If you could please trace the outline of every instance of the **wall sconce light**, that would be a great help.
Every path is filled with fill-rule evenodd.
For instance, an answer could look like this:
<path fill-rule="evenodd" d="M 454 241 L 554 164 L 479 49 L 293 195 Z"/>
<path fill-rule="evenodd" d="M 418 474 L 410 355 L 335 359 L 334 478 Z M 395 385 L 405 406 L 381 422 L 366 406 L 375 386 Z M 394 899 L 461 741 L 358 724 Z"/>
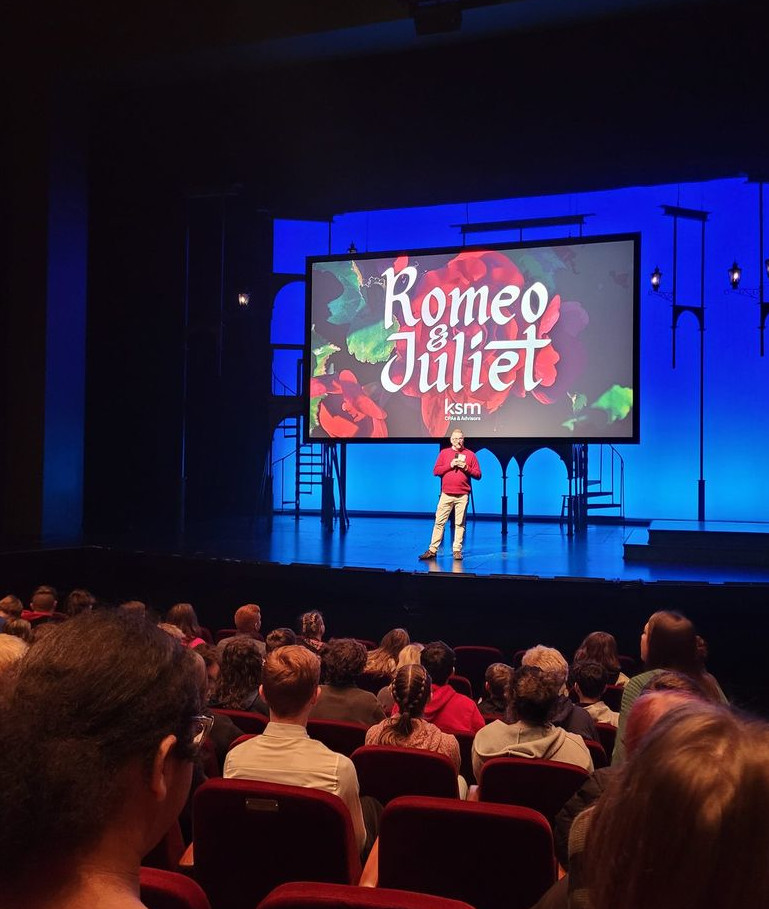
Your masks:
<path fill-rule="evenodd" d="M 662 273 L 658 266 L 656 266 L 650 277 L 651 287 L 655 292 L 659 292 L 661 281 Z"/>
<path fill-rule="evenodd" d="M 247 292 L 239 292 L 237 296 L 238 305 L 242 308 L 248 307 L 250 303 L 250 294 Z"/>
<path fill-rule="evenodd" d="M 735 259 L 728 273 L 730 286 L 733 290 L 737 289 L 740 283 L 742 275 L 741 273 L 741 269 Z"/>

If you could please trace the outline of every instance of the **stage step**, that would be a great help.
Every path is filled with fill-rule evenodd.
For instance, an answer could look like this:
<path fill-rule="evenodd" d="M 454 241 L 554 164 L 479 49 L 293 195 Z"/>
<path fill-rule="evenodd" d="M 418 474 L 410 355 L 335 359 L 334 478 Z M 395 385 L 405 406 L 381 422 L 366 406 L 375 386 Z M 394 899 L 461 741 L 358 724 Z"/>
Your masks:
<path fill-rule="evenodd" d="M 630 532 L 624 542 L 624 557 L 625 561 L 752 566 L 769 566 L 769 523 L 748 523 L 705 521 L 652 521 L 647 530 L 635 529 Z"/>

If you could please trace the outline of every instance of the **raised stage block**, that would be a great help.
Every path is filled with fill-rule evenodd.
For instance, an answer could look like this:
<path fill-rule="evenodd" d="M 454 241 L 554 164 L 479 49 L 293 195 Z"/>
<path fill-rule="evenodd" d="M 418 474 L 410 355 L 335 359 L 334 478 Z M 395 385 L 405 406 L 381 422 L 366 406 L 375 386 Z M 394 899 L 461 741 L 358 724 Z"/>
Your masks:
<path fill-rule="evenodd" d="M 634 529 L 628 535 L 624 543 L 624 557 L 626 561 L 755 566 L 769 566 L 769 523 L 751 523 L 704 521 L 661 521 L 651 521 L 648 530 Z"/>

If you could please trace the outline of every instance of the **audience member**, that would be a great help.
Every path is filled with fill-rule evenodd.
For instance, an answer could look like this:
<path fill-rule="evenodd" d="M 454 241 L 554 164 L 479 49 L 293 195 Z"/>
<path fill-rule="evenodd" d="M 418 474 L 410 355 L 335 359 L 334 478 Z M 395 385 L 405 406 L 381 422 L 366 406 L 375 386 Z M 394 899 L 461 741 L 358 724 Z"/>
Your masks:
<path fill-rule="evenodd" d="M 147 608 L 145 603 L 139 600 L 131 600 L 120 603 L 119 609 L 125 613 L 141 617 L 145 617 L 147 614 Z"/>
<path fill-rule="evenodd" d="M 491 717 L 500 718 L 505 714 L 507 707 L 507 690 L 513 674 L 512 666 L 498 662 L 488 666 L 485 673 L 484 693 L 478 702 L 479 710 L 484 717 Z"/>
<path fill-rule="evenodd" d="M 297 642 L 297 637 L 295 632 L 291 628 L 281 627 L 269 632 L 265 639 L 266 653 L 271 652 L 279 647 L 295 645 Z"/>
<path fill-rule="evenodd" d="M 409 643 L 400 650 L 397 663 L 396 671 L 404 666 L 416 664 L 420 663 L 421 653 L 425 646 L 420 643 Z M 377 694 L 377 699 L 388 717 L 392 713 L 395 703 L 392 694 L 392 683 L 382 687 Z"/>
<path fill-rule="evenodd" d="M 396 628 L 387 632 L 380 641 L 379 647 L 368 653 L 365 668 L 366 672 L 385 674 L 393 675 L 398 665 L 398 657 L 402 649 L 411 642 L 408 632 L 402 628 Z"/>
<path fill-rule="evenodd" d="M 689 703 L 693 698 L 702 699 L 701 695 L 682 690 L 670 689 L 645 690 L 634 704 L 628 719 L 626 743 L 628 756 L 634 752 L 642 738 L 665 713 L 683 704 Z M 558 859 L 564 869 L 569 870 L 568 846 L 570 830 L 577 816 L 596 802 L 602 794 L 612 775 L 617 773 L 619 769 L 615 766 L 596 768 L 591 775 L 557 815 L 553 826 L 555 848 Z"/>
<path fill-rule="evenodd" d="M 579 705 L 587 711 L 595 722 L 608 724 L 617 727 L 620 713 L 611 710 L 602 698 L 606 688 L 606 671 L 602 665 L 594 661 L 587 660 L 574 663 L 572 670 L 575 691 Z"/>
<path fill-rule="evenodd" d="M 221 666 L 221 654 L 218 649 L 212 645 L 205 644 L 195 648 L 195 652 L 199 654 L 204 661 L 206 669 L 206 703 L 210 703 L 214 697 L 218 680 L 220 676 Z"/>
<path fill-rule="evenodd" d="M 440 640 L 426 644 L 420 655 L 421 662 L 432 680 L 431 696 L 424 710 L 424 719 L 433 723 L 442 731 L 451 734 L 474 734 L 485 726 L 485 722 L 476 705 L 472 699 L 455 691 L 448 682 L 449 677 L 453 674 L 455 666 L 455 655 L 453 650 Z M 399 709 L 396 701 L 392 714 L 397 715 Z"/>
<path fill-rule="evenodd" d="M 703 669 L 701 652 L 697 642 L 697 634 L 691 621 L 679 613 L 668 611 L 658 611 L 651 616 L 644 628 L 640 642 L 640 654 L 646 670 L 633 677 L 624 687 L 617 733 L 612 759 L 613 764 L 624 760 L 624 726 L 633 702 L 651 679 L 662 670 L 674 670 L 692 678 L 703 690 L 708 699 L 718 703 L 728 703 L 714 677 Z"/>
<path fill-rule="evenodd" d="M 62 612 L 71 617 L 85 611 L 90 611 L 94 606 L 96 601 L 94 596 L 88 590 L 82 589 L 74 589 L 69 593 L 65 599 Z"/>
<path fill-rule="evenodd" d="M 477 780 L 484 763 L 491 758 L 508 756 L 546 759 L 574 764 L 589 771 L 593 770 L 592 759 L 582 736 L 551 724 L 551 718 L 558 705 L 559 690 L 551 675 L 535 666 L 527 665 L 520 668 L 515 672 L 509 686 L 508 722 L 496 720 L 480 729 L 475 736 L 472 749 L 473 769 Z"/>
<path fill-rule="evenodd" d="M 0 632 L 2 631 L 7 621 L 14 619 L 20 619 L 23 611 L 23 605 L 21 601 L 18 597 L 12 595 L 8 595 L 0 599 Z"/>
<path fill-rule="evenodd" d="M 18 665 L 28 649 L 28 644 L 18 637 L 6 634 L 0 634 L 0 697 L 9 687 Z"/>
<path fill-rule="evenodd" d="M 32 595 L 28 609 L 22 612 L 22 618 L 32 623 L 38 620 L 49 618 L 56 610 L 58 602 L 58 595 L 56 589 L 47 585 L 41 585 L 35 589 Z"/>
<path fill-rule="evenodd" d="M 185 642 L 185 636 L 183 631 L 177 625 L 166 622 L 160 622 L 157 627 L 165 633 L 169 635 L 183 645 Z"/>
<path fill-rule="evenodd" d="M 234 641 L 221 652 L 221 664 L 212 705 L 220 708 L 261 713 L 267 716 L 268 708 L 260 693 L 260 685 L 262 674 L 263 661 L 256 641 L 245 636 Z"/>
<path fill-rule="evenodd" d="M 264 664 L 261 691 L 269 705 L 270 721 L 262 734 L 254 737 L 235 747 L 228 753 L 224 768 L 224 778 L 249 779 L 319 789 L 338 795 L 349 809 L 358 847 L 363 855 L 367 854 L 376 836 L 380 807 L 371 799 L 360 800 L 356 769 L 349 757 L 333 752 L 322 743 L 309 738 L 306 728 L 310 712 L 319 697 L 320 659 L 305 646 L 294 645 L 279 648 L 268 654 Z"/>
<path fill-rule="evenodd" d="M 321 693 L 310 714 L 310 719 L 324 719 L 360 723 L 369 727 L 383 719 L 385 714 L 375 695 L 357 687 L 356 681 L 366 665 L 367 652 L 363 644 L 353 639 L 332 639 L 321 651 L 322 679 Z"/>
<path fill-rule="evenodd" d="M 325 632 L 325 626 L 322 614 L 316 610 L 304 613 L 300 616 L 298 643 L 313 651 L 314 653 L 319 654 L 323 647 L 323 643 L 322 639 Z"/>
<path fill-rule="evenodd" d="M 574 653 L 573 663 L 588 661 L 595 661 L 605 668 L 607 676 L 606 685 L 625 685 L 629 679 L 621 670 L 616 640 L 612 634 L 600 630 L 587 635 Z"/>
<path fill-rule="evenodd" d="M 193 606 L 189 603 L 177 603 L 168 610 L 165 621 L 180 628 L 183 634 L 183 642 L 186 647 L 194 648 L 206 642 L 201 629 Z"/>
<path fill-rule="evenodd" d="M 579 817 L 571 833 L 575 849 L 584 838 L 583 873 L 584 890 L 576 877 L 570 882 L 571 905 L 586 905 L 594 909 L 681 909 L 730 909 L 769 905 L 769 824 L 769 728 L 766 723 L 737 716 L 721 705 L 692 701 L 665 714 L 642 739 L 636 751 L 611 780 L 597 806 Z"/>
<path fill-rule="evenodd" d="M 442 732 L 435 724 L 423 720 L 424 711 L 431 693 L 431 679 L 426 669 L 420 664 L 408 664 L 397 670 L 392 685 L 393 698 L 399 709 L 397 716 L 383 720 L 368 730 L 365 741 L 367 745 L 392 745 L 433 751 L 443 754 L 451 760 L 459 776 L 461 757 L 456 736 Z M 460 794 L 463 799 L 468 791 L 465 778 L 459 777 Z"/>
<path fill-rule="evenodd" d="M 4 909 L 77 909 L 88 906 L 116 909 L 139 909 L 139 863 L 176 819 L 187 797 L 195 755 L 210 725 L 210 717 L 200 717 L 200 688 L 193 655 L 149 623 L 105 611 L 83 614 L 57 626 L 23 658 L 15 684 L 0 712 L 0 890 Z"/>
<path fill-rule="evenodd" d="M 32 627 L 29 622 L 21 618 L 15 618 L 7 620 L 5 625 L 2 630 L 6 634 L 18 637 L 28 644 L 32 642 L 33 636 L 33 632 Z"/>
<path fill-rule="evenodd" d="M 557 691 L 557 698 L 550 721 L 553 725 L 561 727 L 569 732 L 578 734 L 587 739 L 595 740 L 597 735 L 593 719 L 585 709 L 573 703 L 569 697 L 566 685 L 568 673 L 568 665 L 562 654 L 554 648 L 538 645 L 527 650 L 522 659 L 522 666 L 535 666 L 541 669 L 548 677 Z"/>
<path fill-rule="evenodd" d="M 236 631 L 234 636 L 222 639 L 217 646 L 222 650 L 235 640 L 245 638 L 255 640 L 259 653 L 263 659 L 266 654 L 266 646 L 260 635 L 261 623 L 261 609 L 257 604 L 249 603 L 238 608 L 234 615 L 234 620 Z"/>
<path fill-rule="evenodd" d="M 210 737 L 220 769 L 223 765 L 231 743 L 244 733 L 227 715 L 213 711 L 214 722 L 210 732 Z M 217 648 L 211 645 L 206 644 L 195 648 L 193 652 L 201 659 L 205 667 L 205 702 L 209 705 L 215 696 L 216 687 L 220 674 L 220 654 Z"/>

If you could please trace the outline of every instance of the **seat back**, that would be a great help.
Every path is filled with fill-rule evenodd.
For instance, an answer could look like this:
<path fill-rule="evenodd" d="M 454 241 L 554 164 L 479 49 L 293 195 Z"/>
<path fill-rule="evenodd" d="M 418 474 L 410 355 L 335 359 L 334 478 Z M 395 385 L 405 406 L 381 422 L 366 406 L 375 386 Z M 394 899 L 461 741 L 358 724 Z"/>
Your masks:
<path fill-rule="evenodd" d="M 555 862 L 551 829 L 545 818 L 528 808 L 412 796 L 395 799 L 385 809 L 381 818 L 379 838 L 378 881 L 381 886 L 422 892 L 466 901 L 478 909 L 529 909 L 555 881 Z M 496 870 L 494 874 L 484 873 L 488 868 Z"/>
<path fill-rule="evenodd" d="M 584 739 L 585 744 L 589 751 L 592 759 L 594 768 L 596 769 L 608 766 L 609 762 L 606 751 L 600 741 L 589 739 Z"/>
<path fill-rule="evenodd" d="M 319 719 L 310 719 L 307 724 L 307 731 L 310 738 L 320 741 L 333 751 L 349 756 L 358 748 L 365 744 L 366 726 L 359 723 Z"/>
<path fill-rule="evenodd" d="M 362 887 L 336 884 L 323 884 L 307 882 L 294 882 L 282 885 L 271 892 L 259 905 L 258 909 L 473 909 L 468 904 L 460 901 L 413 892 L 383 888 Z"/>
<path fill-rule="evenodd" d="M 607 723 L 596 723 L 596 732 L 599 740 L 603 747 L 608 760 L 610 761 L 613 753 L 617 731 L 617 727 Z"/>
<path fill-rule="evenodd" d="M 186 875 L 147 867 L 140 867 L 140 897 L 143 904 L 149 909 L 211 909 L 209 901 L 200 885 Z"/>
<path fill-rule="evenodd" d="M 552 822 L 557 813 L 589 776 L 587 771 L 574 765 L 555 761 L 517 757 L 503 757 L 489 760 L 482 766 L 479 782 L 479 800 L 486 802 L 494 802 L 528 807 L 539 812 Z"/>
<path fill-rule="evenodd" d="M 503 652 L 498 647 L 475 645 L 458 645 L 454 650 L 456 661 L 455 670 L 457 674 L 468 678 L 473 689 L 479 696 L 484 692 L 485 672 L 489 665 L 496 662 L 504 662 Z"/>
<path fill-rule="evenodd" d="M 472 685 L 469 679 L 463 676 L 455 674 L 453 674 L 447 679 L 448 683 L 457 692 L 471 698 L 474 698 Z"/>
<path fill-rule="evenodd" d="M 237 628 L 221 628 L 216 631 L 214 638 L 216 645 L 222 640 L 226 638 L 233 637 L 237 634 Z"/>
<path fill-rule="evenodd" d="M 259 713 L 248 711 L 224 709 L 225 708 L 212 708 L 212 712 L 221 714 L 229 717 L 232 721 L 243 733 L 250 734 L 261 734 L 264 730 L 269 721 L 269 718 Z"/>
<path fill-rule="evenodd" d="M 297 879 L 356 884 L 362 871 L 349 810 L 338 796 L 320 790 L 243 780 L 216 779 L 207 781 L 196 792 L 193 805 L 194 853 L 195 877 L 205 891 L 214 909 L 251 909 L 278 884 Z"/>
<path fill-rule="evenodd" d="M 612 711 L 619 712 L 621 708 L 621 703 L 624 690 L 624 686 L 618 685 L 607 685 L 603 692 L 602 699 Z"/>
<path fill-rule="evenodd" d="M 435 752 L 397 746 L 383 746 L 371 745 L 358 748 L 351 756 L 356 769 L 361 794 L 373 796 L 384 806 L 396 797 L 407 795 L 419 795 L 458 798 L 457 772 L 449 758 Z"/>

